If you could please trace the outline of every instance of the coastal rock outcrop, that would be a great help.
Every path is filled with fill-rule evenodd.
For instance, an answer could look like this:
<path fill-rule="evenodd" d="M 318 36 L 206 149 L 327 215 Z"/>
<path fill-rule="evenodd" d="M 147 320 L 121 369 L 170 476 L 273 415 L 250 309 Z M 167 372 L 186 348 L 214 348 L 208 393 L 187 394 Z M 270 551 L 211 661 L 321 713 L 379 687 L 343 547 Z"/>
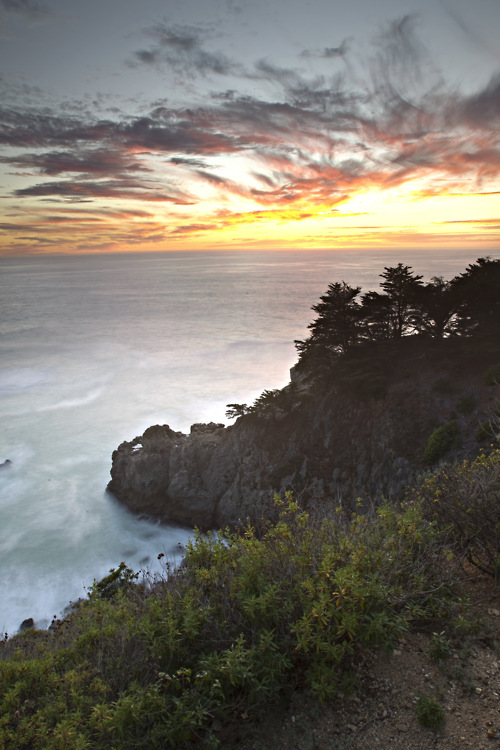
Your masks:
<path fill-rule="evenodd" d="M 113 454 L 109 490 L 133 512 L 154 517 L 166 522 L 197 526 L 202 529 L 231 526 L 266 515 L 272 507 L 274 493 L 291 489 L 304 506 L 321 507 L 322 503 L 352 505 L 360 497 L 364 504 L 396 496 L 426 468 L 422 461 L 426 441 L 437 426 L 454 418 L 461 433 L 448 458 L 469 457 L 481 449 L 473 437 L 479 421 L 493 395 L 482 379 L 484 362 L 455 362 L 450 372 L 443 356 L 436 358 L 408 347 L 398 361 L 388 362 L 383 387 L 359 387 L 339 376 L 321 387 L 309 384 L 293 373 L 296 392 L 287 409 L 247 414 L 228 427 L 221 424 L 193 425 L 189 435 L 174 431 L 167 425 L 150 427 L 143 435 L 121 445 Z"/>

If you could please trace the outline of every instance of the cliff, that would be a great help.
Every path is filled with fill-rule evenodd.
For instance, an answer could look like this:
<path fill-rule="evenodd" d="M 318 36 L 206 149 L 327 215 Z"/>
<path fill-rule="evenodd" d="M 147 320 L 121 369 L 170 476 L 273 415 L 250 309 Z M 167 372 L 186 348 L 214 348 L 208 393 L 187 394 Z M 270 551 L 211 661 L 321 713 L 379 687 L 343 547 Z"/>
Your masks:
<path fill-rule="evenodd" d="M 150 427 L 143 435 L 121 445 L 113 454 L 109 490 L 133 512 L 152 516 L 166 522 L 209 528 L 231 526 L 269 513 L 274 493 L 291 489 L 305 506 L 351 505 L 360 497 L 364 503 L 395 497 L 429 467 L 423 460 L 425 445 L 436 428 L 453 420 L 457 427 L 457 435 L 446 451 L 446 459 L 472 457 L 482 448 L 475 438 L 477 428 L 498 401 L 498 386 L 485 384 L 484 371 L 499 360 L 498 346 L 484 341 L 432 341 L 409 337 L 403 341 L 361 348 L 352 357 L 343 359 L 326 375 L 292 369 L 292 383 L 283 392 L 287 406 L 241 416 L 234 425 L 193 425 L 189 436 L 175 431 L 166 425 Z"/>

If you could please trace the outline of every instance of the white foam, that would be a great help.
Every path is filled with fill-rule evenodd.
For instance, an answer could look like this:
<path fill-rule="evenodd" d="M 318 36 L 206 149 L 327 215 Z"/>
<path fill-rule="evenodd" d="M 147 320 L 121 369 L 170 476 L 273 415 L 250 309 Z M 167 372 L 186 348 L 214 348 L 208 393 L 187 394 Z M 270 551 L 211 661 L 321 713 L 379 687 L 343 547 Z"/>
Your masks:
<path fill-rule="evenodd" d="M 103 394 L 104 388 L 97 388 L 83 396 L 84 397 L 63 400 L 58 402 L 39 407 L 36 411 L 43 413 L 43 412 L 56 411 L 62 409 L 70 409 L 90 404 L 98 399 Z"/>

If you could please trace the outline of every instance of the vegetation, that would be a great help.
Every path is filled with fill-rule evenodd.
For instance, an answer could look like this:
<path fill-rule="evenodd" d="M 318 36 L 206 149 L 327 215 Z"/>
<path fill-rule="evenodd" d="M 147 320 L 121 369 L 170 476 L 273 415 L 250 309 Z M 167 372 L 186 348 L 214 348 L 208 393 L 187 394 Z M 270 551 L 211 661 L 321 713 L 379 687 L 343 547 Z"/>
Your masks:
<path fill-rule="evenodd" d="M 246 404 L 227 404 L 226 417 L 230 419 L 252 414 L 267 417 L 275 417 L 287 412 L 292 406 L 296 399 L 296 395 L 294 387 L 290 385 L 282 389 L 266 390 L 256 399 L 253 405 L 249 406 Z"/>
<path fill-rule="evenodd" d="M 360 296 L 361 288 L 350 286 L 344 282 L 330 284 L 326 293 L 312 309 L 319 315 L 309 326 L 311 333 L 307 339 L 295 341 L 300 356 L 299 363 L 316 368 L 328 367 L 335 358 L 350 352 L 355 347 L 367 342 L 399 339 L 403 337 L 419 335 L 439 340 L 455 336 L 471 336 L 479 330 L 486 332 L 498 332 L 500 327 L 500 261 L 480 257 L 475 263 L 468 266 L 465 272 L 450 281 L 435 276 L 428 284 L 423 284 L 421 276 L 414 273 L 411 268 L 400 263 L 394 267 L 386 267 L 381 275 L 383 293 L 372 291 Z"/>
<path fill-rule="evenodd" d="M 446 454 L 457 440 L 459 433 L 458 423 L 455 419 L 438 427 L 430 436 L 425 447 L 423 458 L 424 464 L 434 464 Z"/>
<path fill-rule="evenodd" d="M 476 568 L 498 580 L 500 579 L 500 450 L 496 449 L 489 454 L 484 453 L 472 461 L 464 461 L 457 466 L 444 467 L 425 481 L 419 489 L 413 492 L 412 497 L 418 504 L 422 503 L 427 517 L 433 522 L 437 522 L 444 533 L 449 535 L 450 546 L 458 558 L 465 559 Z"/>
<path fill-rule="evenodd" d="M 416 705 L 416 712 L 419 723 L 423 726 L 435 729 L 439 728 L 443 721 L 444 717 L 444 710 L 437 700 L 431 696 L 420 696 Z"/>
<path fill-rule="evenodd" d="M 424 284 L 421 276 L 414 273 L 411 267 L 399 263 L 393 267 L 385 267 L 381 277 L 381 293 L 373 290 L 361 295 L 361 287 L 352 287 L 344 281 L 329 284 L 327 291 L 311 309 L 318 315 L 308 327 L 311 332 L 307 339 L 294 341 L 299 354 L 298 369 L 309 378 L 329 377 L 334 371 L 337 384 L 365 396 L 378 398 L 385 393 L 388 363 L 401 351 L 402 339 L 419 340 L 437 345 L 456 339 L 486 339 L 491 342 L 500 338 L 500 260 L 480 258 L 462 273 L 449 281 L 437 276 Z M 288 412 L 301 399 L 299 389 L 288 386 L 283 389 L 266 390 L 251 404 L 227 404 L 227 419 L 249 416 L 276 418 Z M 494 364 L 484 373 L 488 384 L 494 385 L 500 383 L 500 365 Z M 446 377 L 435 385 L 436 390 L 451 392 L 454 384 Z M 469 403 L 462 406 L 464 414 L 474 401 L 469 396 Z"/>
<path fill-rule="evenodd" d="M 416 501 L 400 508 L 385 504 L 374 514 L 348 517 L 339 509 L 331 519 L 313 520 L 289 497 L 276 501 L 276 519 L 227 534 L 196 535 L 187 551 L 186 566 L 157 578 L 140 580 L 123 564 L 101 582 L 96 582 L 88 596 L 51 634 L 34 631 L 3 641 L 0 653 L 0 746 L 6 748 L 158 748 L 219 747 L 232 724 L 255 719 L 261 706 L 297 687 L 310 691 L 324 701 L 355 684 L 355 665 L 364 648 L 391 647 L 415 620 L 450 620 L 457 615 L 457 597 L 445 541 L 437 522 L 428 522 Z"/>
<path fill-rule="evenodd" d="M 0 746 L 6 748 L 156 748 L 221 747 L 233 726 L 257 718 L 261 707 L 299 687 L 326 701 L 356 685 L 356 665 L 366 648 L 391 648 L 413 623 L 446 624 L 448 631 L 468 623 L 452 563 L 466 560 L 498 579 L 500 552 L 500 453 L 498 449 L 471 462 L 440 470 L 412 492 L 401 507 L 385 503 L 372 513 L 347 515 L 339 507 L 329 519 L 313 519 L 289 496 L 276 500 L 274 519 L 236 532 L 196 534 L 187 551 L 186 564 L 174 572 L 166 563 L 163 576 L 141 579 L 123 564 L 91 588 L 88 599 L 75 608 L 53 633 L 30 631 L 0 643 Z M 424 726 L 439 727 L 443 710 L 433 698 L 422 696 L 417 705 L 417 717 Z M 432 638 L 433 658 L 444 659 L 450 654 L 448 638 L 438 628 Z"/>

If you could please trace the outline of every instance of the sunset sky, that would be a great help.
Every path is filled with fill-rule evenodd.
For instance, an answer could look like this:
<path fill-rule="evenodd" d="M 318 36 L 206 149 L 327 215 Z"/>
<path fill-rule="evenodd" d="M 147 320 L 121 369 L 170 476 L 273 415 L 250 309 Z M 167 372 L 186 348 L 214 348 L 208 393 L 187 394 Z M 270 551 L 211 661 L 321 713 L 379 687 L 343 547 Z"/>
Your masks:
<path fill-rule="evenodd" d="M 427 247 L 475 248 L 482 254 L 496 254 L 500 240 L 500 0 L 493 0 L 221 0 L 0 0 L 0 255 L 200 249 Z"/>

